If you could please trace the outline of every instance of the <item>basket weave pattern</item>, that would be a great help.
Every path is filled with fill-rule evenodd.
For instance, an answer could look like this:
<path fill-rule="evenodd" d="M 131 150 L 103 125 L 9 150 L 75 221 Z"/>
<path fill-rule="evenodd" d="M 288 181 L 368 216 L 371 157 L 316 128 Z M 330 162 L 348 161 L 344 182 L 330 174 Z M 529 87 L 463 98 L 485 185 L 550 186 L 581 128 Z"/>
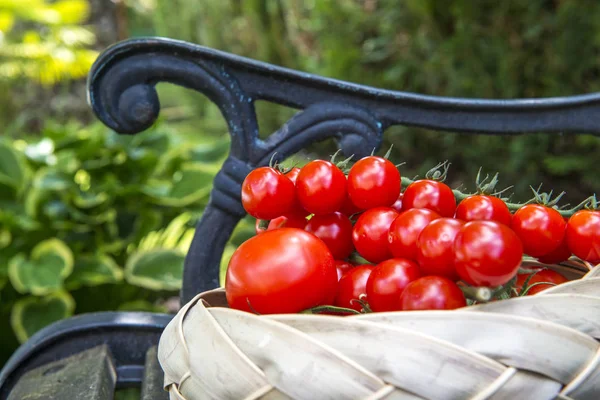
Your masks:
<path fill-rule="evenodd" d="M 224 291 L 219 289 L 199 295 L 181 309 L 164 331 L 159 346 L 159 360 L 165 373 L 164 387 L 169 391 L 171 399 L 370 399 L 582 399 L 599 400 L 600 394 L 600 266 L 588 272 L 578 262 L 552 267 L 573 280 L 535 295 L 493 302 L 452 311 L 423 311 L 374 313 L 343 317 L 297 314 L 259 316 L 227 308 Z"/>

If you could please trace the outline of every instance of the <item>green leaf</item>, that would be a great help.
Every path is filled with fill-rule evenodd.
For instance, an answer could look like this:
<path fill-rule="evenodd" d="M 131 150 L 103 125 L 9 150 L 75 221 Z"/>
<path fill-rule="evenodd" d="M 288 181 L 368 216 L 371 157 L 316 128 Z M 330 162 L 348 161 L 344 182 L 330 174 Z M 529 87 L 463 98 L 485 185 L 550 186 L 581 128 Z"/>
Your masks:
<path fill-rule="evenodd" d="M 143 192 L 152 198 L 154 202 L 160 205 L 171 207 L 183 207 L 188 206 L 208 197 L 212 188 L 212 182 L 219 169 L 215 166 L 210 165 L 190 164 L 183 166 L 181 170 L 175 173 L 172 185 L 165 182 L 156 182 L 149 186 L 144 187 Z"/>
<path fill-rule="evenodd" d="M 220 268 L 220 282 L 221 286 L 224 286 L 225 282 L 226 273 L 229 262 L 234 253 L 237 248 L 231 244 L 227 244 L 225 248 L 221 259 Z"/>
<path fill-rule="evenodd" d="M 233 232 L 229 242 L 236 247 L 240 245 L 247 240 L 256 235 L 255 219 L 250 216 L 246 216 L 245 218 L 240 221 Z"/>
<path fill-rule="evenodd" d="M 41 298 L 29 296 L 16 302 L 12 309 L 11 318 L 11 325 L 14 332 L 19 341 L 23 343 L 36 332 L 48 325 L 59 320 L 72 316 L 75 308 L 75 302 L 68 292 L 59 291 Z"/>
<path fill-rule="evenodd" d="M 135 300 L 130 302 L 122 303 L 118 308 L 119 311 L 141 311 L 159 313 L 164 313 L 167 311 L 165 306 L 157 305 L 145 300 Z"/>
<path fill-rule="evenodd" d="M 101 254 L 96 255 L 84 255 L 78 256 L 74 266 L 73 271 L 65 281 L 65 287 L 70 290 L 74 290 L 84 286 L 95 286 L 108 283 L 115 283 L 120 282 L 123 278 L 123 273 L 114 259 L 107 255 Z"/>
<path fill-rule="evenodd" d="M 178 290 L 181 286 L 185 254 L 180 251 L 172 249 L 158 249 L 154 250 L 135 252 L 127 261 L 125 268 L 125 279 L 131 284 L 153 290 Z"/>
<path fill-rule="evenodd" d="M 43 168 L 38 170 L 34 178 L 33 184 L 34 188 L 44 191 L 63 191 L 68 189 L 74 186 L 75 184 L 73 180 L 70 176 L 59 171 L 47 168 Z"/>
<path fill-rule="evenodd" d="M 0 142 L 0 183 L 6 184 L 18 190 L 19 190 L 25 185 L 26 181 L 27 172 L 23 157 L 18 152 L 5 142 Z"/>
<path fill-rule="evenodd" d="M 71 273 L 73 269 L 73 255 L 69 247 L 63 242 L 57 239 L 49 239 L 36 245 L 32 251 L 28 260 L 22 253 L 14 257 L 9 262 L 9 269 L 8 273 L 12 284 L 17 291 L 21 293 L 31 293 L 35 295 L 43 295 L 62 288 L 63 282 Z"/>

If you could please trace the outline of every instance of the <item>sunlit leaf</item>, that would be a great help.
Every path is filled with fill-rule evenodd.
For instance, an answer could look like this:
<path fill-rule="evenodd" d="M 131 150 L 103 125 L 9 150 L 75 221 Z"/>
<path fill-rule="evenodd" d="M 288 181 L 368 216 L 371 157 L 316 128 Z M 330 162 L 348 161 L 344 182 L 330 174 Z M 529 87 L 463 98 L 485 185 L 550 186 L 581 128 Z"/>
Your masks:
<path fill-rule="evenodd" d="M 163 249 L 155 249 L 155 250 L 135 252 L 128 260 L 125 269 L 125 279 L 131 284 L 153 290 L 178 290 L 181 286 L 185 254 L 177 250 Z"/>

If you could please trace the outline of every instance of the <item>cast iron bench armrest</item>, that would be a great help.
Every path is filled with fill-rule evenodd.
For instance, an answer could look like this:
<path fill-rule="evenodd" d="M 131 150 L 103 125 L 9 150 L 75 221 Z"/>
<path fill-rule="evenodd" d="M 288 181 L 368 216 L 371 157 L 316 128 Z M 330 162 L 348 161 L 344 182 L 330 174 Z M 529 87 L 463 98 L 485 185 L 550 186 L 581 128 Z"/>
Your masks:
<path fill-rule="evenodd" d="M 219 265 L 224 247 L 235 226 L 245 214 L 240 201 L 241 182 L 252 168 L 267 164 L 274 152 L 282 159 L 319 140 L 334 137 L 345 155 L 363 156 L 380 147 L 383 133 L 391 125 L 411 125 L 449 131 L 513 134 L 528 132 L 543 132 L 600 133 L 600 94 L 538 99 L 492 100 L 439 97 L 384 90 L 321 77 L 271 65 L 181 41 L 159 38 L 143 38 L 124 41 L 109 48 L 97 60 L 89 76 L 88 99 L 96 114 L 103 122 L 117 132 L 131 134 L 143 131 L 154 123 L 159 113 L 160 106 L 155 87 L 158 82 L 168 82 L 202 92 L 219 107 L 228 125 L 231 138 L 230 154 L 215 179 L 210 201 L 199 224 L 185 264 L 181 302 L 186 304 L 196 293 L 219 286 Z M 276 132 L 265 140 L 259 139 L 254 104 L 258 100 L 264 100 L 301 110 Z"/>

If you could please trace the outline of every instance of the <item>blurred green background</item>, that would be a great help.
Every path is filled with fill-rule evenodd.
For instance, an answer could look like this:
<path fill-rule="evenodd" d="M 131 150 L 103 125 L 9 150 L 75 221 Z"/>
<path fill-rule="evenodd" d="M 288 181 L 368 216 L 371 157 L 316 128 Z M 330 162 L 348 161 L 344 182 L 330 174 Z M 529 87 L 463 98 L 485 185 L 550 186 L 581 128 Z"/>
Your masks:
<path fill-rule="evenodd" d="M 59 0 L 0 0 L 0 203 L 0 322 L 4 327 L 0 344 L 0 366 L 18 345 L 43 326 L 76 313 L 115 309 L 164 311 L 171 308 L 181 282 L 182 263 L 193 234 L 193 227 L 208 199 L 212 179 L 228 151 L 227 129 L 216 107 L 199 94 L 163 84 L 158 86 L 163 107 L 160 121 L 149 131 L 133 137 L 118 136 L 97 122 L 85 102 L 85 77 L 98 52 L 110 44 L 127 37 L 159 35 L 188 41 L 296 69 L 373 86 L 436 95 L 490 98 L 562 96 L 600 91 L 600 3 L 581 0 L 478 1 L 464 0 Z M 476 171 L 499 172 L 501 186 L 514 185 L 514 200 L 530 199 L 529 184 L 567 193 L 565 200 L 574 204 L 598 190 L 597 168 L 600 139 L 590 136 L 532 134 L 510 138 L 446 133 L 410 128 L 394 128 L 387 132 L 384 149 L 393 144 L 392 158 L 403 163 L 402 174 L 412 177 L 447 159 L 452 162 L 449 184 L 472 190 Z M 261 135 L 272 133 L 295 111 L 261 102 L 257 106 Z M 252 232 L 252 221 L 242 222 L 227 249 L 227 255 Z M 309 148 L 301 157 L 327 156 L 335 150 L 331 142 Z"/>

